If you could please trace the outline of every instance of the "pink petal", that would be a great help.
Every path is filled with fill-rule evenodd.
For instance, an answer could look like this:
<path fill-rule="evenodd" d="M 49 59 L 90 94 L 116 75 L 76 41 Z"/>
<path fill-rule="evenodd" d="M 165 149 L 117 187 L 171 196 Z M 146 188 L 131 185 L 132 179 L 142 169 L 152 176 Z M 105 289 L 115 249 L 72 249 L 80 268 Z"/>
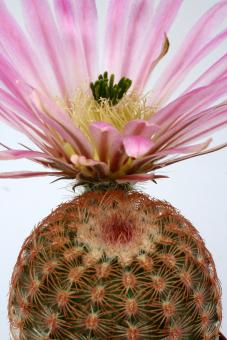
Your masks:
<path fill-rule="evenodd" d="M 6 172 L 0 173 L 0 179 L 4 179 L 11 178 L 9 179 L 27 178 L 31 177 L 48 176 L 60 176 L 60 175 L 64 176 L 64 173 L 60 172 L 43 172 L 21 171 L 17 171 L 15 172 Z"/>
<path fill-rule="evenodd" d="M 200 87 L 206 86 L 217 80 L 222 78 L 223 77 L 227 76 L 227 54 L 226 54 L 223 56 L 209 68 L 194 82 L 189 86 L 185 92 L 185 93 L 189 92 L 194 89 Z"/>
<path fill-rule="evenodd" d="M 83 156 L 79 156 L 75 154 L 70 157 L 72 158 L 70 158 L 73 164 L 79 164 L 85 166 L 93 166 L 99 164 L 103 164 L 106 169 L 107 167 L 108 166 L 104 163 L 99 161 L 97 161 L 93 159 L 89 159 Z"/>
<path fill-rule="evenodd" d="M 56 136 L 53 132 L 48 126 L 48 125 L 43 123 L 45 116 L 43 121 L 43 113 L 36 114 L 34 110 L 28 105 L 25 106 L 19 99 L 9 94 L 5 90 L 0 89 L 0 98 L 4 104 L 0 104 L 1 111 L 0 116 L 8 124 L 12 126 L 26 135 L 40 148 L 43 150 L 48 150 L 52 145 L 52 153 L 55 155 L 58 151 L 61 155 L 65 153 L 63 147 L 59 143 L 59 139 L 56 139 Z M 27 94 L 27 100 L 31 94 Z M 29 90 L 34 92 L 33 88 Z M 12 111 L 7 107 L 12 108 Z M 49 142 L 49 147 L 46 146 Z M 45 122 L 47 123 L 48 117 Z"/>
<path fill-rule="evenodd" d="M 209 85 L 192 91 L 178 98 L 156 113 L 150 120 L 150 122 L 156 124 L 161 125 L 165 127 L 162 132 L 169 129 L 170 124 L 176 125 L 179 118 L 182 120 L 184 117 L 188 118 L 207 108 L 211 104 L 217 100 L 226 93 L 227 87 L 227 76 L 222 78 L 222 81 L 216 81 Z"/>
<path fill-rule="evenodd" d="M 8 124 L 19 131 L 20 131 L 24 134 L 36 145 L 42 150 L 45 152 L 47 152 L 55 157 L 63 157 L 65 156 L 65 152 L 61 145 L 60 145 L 58 141 L 54 140 L 54 135 L 52 138 L 47 128 L 47 132 L 46 137 L 39 133 L 39 131 L 35 129 L 35 128 L 22 118 L 16 115 L 16 113 L 13 113 L 4 109 L 5 113 L 1 112 L 0 113 L 0 118 Z M 1 109 L 2 105 L 0 105 Z"/>
<path fill-rule="evenodd" d="M 3 56 L 0 51 L 0 79 L 6 88 L 19 100 L 26 106 L 24 107 L 28 107 L 27 101 L 27 97 L 31 91 L 30 87 L 28 87 L 26 83 L 22 77 L 20 75 L 16 69 L 5 56 Z"/>
<path fill-rule="evenodd" d="M 101 178 L 106 176 L 108 173 L 108 167 L 106 163 L 98 161 L 96 161 L 92 159 L 87 159 L 87 158 L 83 156 L 79 156 L 75 154 L 71 156 L 71 161 L 79 170 L 81 167 L 82 166 L 84 168 L 81 170 L 82 175 L 83 174 L 87 172 L 84 169 L 85 168 L 87 168 L 88 173 L 89 177 L 95 177 Z M 91 172 L 95 173 L 92 176 Z"/>
<path fill-rule="evenodd" d="M 2 102 L 9 108 L 14 110 L 18 112 L 26 112 L 28 109 L 28 107 L 24 105 L 24 104 L 20 99 L 15 97 L 11 94 L 1 88 L 0 89 L 0 98 L 1 102 Z M 27 113 L 29 114 L 29 110 Z"/>
<path fill-rule="evenodd" d="M 161 1 L 156 10 L 155 14 L 153 14 L 153 2 L 149 0 L 132 1 L 128 0 L 123 1 L 119 0 L 111 0 L 109 4 L 106 23 L 106 29 L 105 58 L 106 56 L 105 68 L 110 72 L 115 74 L 117 79 L 123 76 L 127 76 L 133 80 L 133 86 L 138 90 L 142 90 L 147 80 L 155 61 L 161 52 L 165 38 L 165 35 L 168 31 L 183 0 L 169 0 Z"/>
<path fill-rule="evenodd" d="M 27 121 L 27 125 L 35 131 L 37 132 L 39 131 L 39 135 L 41 135 L 41 133 L 38 129 L 42 129 L 44 125 L 43 124 L 40 120 L 40 117 L 37 117 L 32 111 L 31 107 L 27 101 L 27 99 L 29 99 L 32 90 L 27 86 L 25 84 L 23 85 L 22 85 L 24 89 L 26 88 L 26 93 L 25 91 L 24 97 L 26 97 L 26 103 L 17 96 L 13 96 L 13 95 L 0 88 L 0 99 L 2 103 L 1 107 L 4 112 L 5 108 L 7 110 L 11 110 L 9 111 L 14 112 L 15 116 L 17 116 L 24 117 Z M 21 85 L 20 83 L 19 83 L 18 82 L 18 86 L 20 89 Z M 45 137 L 45 134 L 41 136 Z M 31 125 L 34 124 L 34 126 Z"/>
<path fill-rule="evenodd" d="M 39 157 L 43 158 L 50 157 L 50 156 L 44 153 L 35 151 L 19 150 L 8 150 L 6 151 L 0 151 L 0 160 L 10 160 L 24 158 L 34 158 Z"/>
<path fill-rule="evenodd" d="M 117 129 L 112 126 L 111 124 L 103 122 L 96 122 L 91 124 L 90 125 L 89 127 L 92 134 L 92 137 L 95 144 L 96 149 L 98 153 L 99 159 L 104 162 L 106 162 L 114 157 L 114 155 L 119 148 L 121 144 L 121 138 L 120 134 Z"/>
<path fill-rule="evenodd" d="M 168 138 L 160 138 L 156 145 L 156 150 L 164 147 L 165 149 L 171 147 L 178 148 L 179 146 L 191 143 L 205 136 L 210 135 L 215 131 L 226 126 L 227 126 L 227 112 L 226 107 L 222 109 L 222 107 L 217 106 L 217 108 L 212 108 L 201 113 L 197 115 L 196 119 L 191 119 L 191 122 L 189 121 L 183 125 L 184 124 L 179 124 L 178 127 L 170 129 L 168 133 Z M 154 148 L 150 150 L 150 153 L 155 152 Z"/>
<path fill-rule="evenodd" d="M 13 112 L 8 109 L 2 104 L 0 104 L 0 118 L 6 123 L 24 134 L 32 141 L 38 146 L 42 149 L 43 149 L 43 145 L 45 145 L 46 140 L 34 126 L 14 112 Z"/>
<path fill-rule="evenodd" d="M 52 70 L 53 74 L 56 78 L 62 98 L 67 98 L 68 92 L 67 75 L 65 71 L 64 64 L 65 57 L 64 52 L 64 42 L 60 40 L 58 30 L 51 10 L 48 1 L 32 0 L 23 0 L 22 3 L 24 11 L 27 29 L 31 38 L 36 44 L 44 59 L 44 61 L 51 65 Z"/>
<path fill-rule="evenodd" d="M 165 151 L 161 151 L 155 154 L 155 158 L 158 158 L 167 156 L 173 154 L 182 154 L 195 153 L 199 153 L 204 150 L 209 146 L 212 141 L 212 138 L 211 138 L 206 141 L 202 143 L 193 145 L 185 146 L 183 144 L 180 146 L 172 148 L 167 148 L 163 150 Z"/>
<path fill-rule="evenodd" d="M 11 93 L 9 93 L 2 89 L 0 89 L 0 97 L 4 103 L 0 104 L 2 112 L 0 112 L 0 116 L 6 121 L 24 133 L 31 135 L 31 133 L 36 131 L 36 135 L 42 136 L 38 130 L 42 125 L 39 117 L 35 116 L 28 101 L 29 97 L 30 97 L 33 90 L 30 86 L 27 85 L 14 68 L 4 57 L 0 55 L 0 79 L 3 83 L 8 89 Z M 23 115 L 26 118 L 22 118 Z"/>
<path fill-rule="evenodd" d="M 86 57 L 84 47 L 80 30 L 80 25 L 82 18 L 79 22 L 78 14 L 79 10 L 78 6 L 82 3 L 80 2 L 76 3 L 70 0 L 55 0 L 54 4 L 56 16 L 58 23 L 59 28 L 60 26 L 59 34 L 61 35 L 61 39 L 64 43 L 64 51 L 66 58 L 67 62 L 65 66 L 67 71 L 67 74 L 69 85 L 71 88 L 71 95 L 74 95 L 75 89 L 85 82 L 88 78 L 88 72 L 87 65 L 90 60 L 86 61 Z M 87 29 L 90 30 L 94 28 L 93 26 Z M 97 48 L 96 46 L 95 52 Z"/>
<path fill-rule="evenodd" d="M 152 171 L 159 168 L 166 166 L 167 162 L 168 161 L 160 162 L 159 159 L 167 157 L 173 154 L 182 153 L 189 153 L 190 155 L 178 158 L 174 157 L 168 164 L 171 164 L 175 162 L 175 160 L 182 160 L 202 154 L 213 152 L 225 146 L 218 146 L 214 148 L 211 148 L 206 151 L 202 150 L 207 149 L 211 141 L 211 139 L 203 143 L 195 145 L 187 145 L 192 142 L 202 137 L 209 134 L 215 130 L 224 126 L 227 126 L 227 111 L 225 105 L 212 108 L 197 115 L 202 117 L 201 118 L 192 122 L 192 127 L 186 125 L 186 128 L 179 125 L 178 128 L 178 132 L 173 130 L 167 139 L 164 139 L 162 144 L 160 143 L 150 150 L 148 155 L 139 160 L 136 160 L 132 163 L 130 171 L 134 172 L 141 168 L 145 171 Z M 154 162 L 158 161 L 158 163 Z"/>
<path fill-rule="evenodd" d="M 90 81 L 96 78 L 98 73 L 97 68 L 98 55 L 97 54 L 98 50 L 97 21 L 97 11 L 96 7 L 95 0 L 85 0 L 76 2 L 76 19 L 78 20 L 80 27 L 80 31 L 85 54 L 85 58 Z"/>
<path fill-rule="evenodd" d="M 154 142 L 154 146 L 148 151 L 151 156 L 151 159 L 146 161 L 151 161 L 153 156 L 156 156 L 162 150 L 170 146 L 177 147 L 187 143 L 192 142 L 200 136 L 210 133 L 218 127 L 226 125 L 227 117 L 227 110 L 222 111 L 222 104 L 216 108 L 208 108 L 209 112 L 205 110 L 210 104 L 226 93 L 227 85 L 227 76 L 220 81 L 213 82 L 211 85 L 192 91 L 174 101 L 158 112 L 151 120 L 153 122 L 162 125 L 162 128 L 155 137 Z M 197 130 L 198 126 L 200 130 L 199 135 Z M 142 165 L 146 159 L 139 164 Z M 187 137 L 191 136 L 190 139 Z"/>
<path fill-rule="evenodd" d="M 170 128 L 172 131 L 172 137 L 169 138 L 167 145 L 171 145 L 177 146 L 180 144 L 190 143 L 200 138 L 210 134 L 219 128 L 225 126 L 227 121 L 227 103 L 223 102 L 225 103 L 220 104 L 198 113 L 197 114 L 185 119 L 178 123 L 176 127 Z"/>
<path fill-rule="evenodd" d="M 74 147 L 76 152 L 85 156 L 91 159 L 93 150 L 91 145 L 85 136 L 80 129 L 75 126 L 73 122 L 70 118 L 67 112 L 63 110 L 52 100 L 43 94 L 38 92 L 34 89 L 31 97 L 30 97 L 33 104 L 34 110 L 36 110 L 38 115 L 42 116 L 44 121 L 57 130 L 63 138 L 67 141 Z"/>
<path fill-rule="evenodd" d="M 155 132 L 159 130 L 159 126 L 148 121 L 140 119 L 136 119 L 138 120 L 132 120 L 130 121 L 125 125 L 123 134 L 126 135 L 141 135 L 144 137 L 146 137 L 151 138 L 151 137 Z"/>
<path fill-rule="evenodd" d="M 0 151 L 0 160 L 12 160 L 24 158 L 31 159 L 32 161 L 42 165 L 49 168 L 53 168 L 64 171 L 65 174 L 68 174 L 74 177 L 77 172 L 73 166 L 66 161 L 62 160 L 62 156 L 57 154 L 57 159 L 54 155 L 54 152 L 53 152 L 49 154 L 41 152 L 30 150 L 14 150 L 10 149 L 6 146 L 0 143 L 0 145 L 1 145 L 7 149 L 6 151 Z M 58 157 L 61 157 L 60 160 Z"/>
<path fill-rule="evenodd" d="M 148 152 L 151 148 L 153 146 L 153 142 L 149 139 L 141 136 L 125 136 L 127 137 L 123 137 L 123 143 L 125 150 L 126 154 L 130 157 L 137 158 L 142 156 Z"/>
<path fill-rule="evenodd" d="M 180 49 L 173 58 L 172 62 L 167 66 L 160 78 L 154 90 L 153 96 L 154 100 L 153 104 L 162 102 L 162 103 L 166 102 L 171 95 L 173 91 L 177 89 L 183 79 L 188 73 L 191 68 L 206 54 L 212 51 L 217 41 L 211 42 L 216 32 L 216 28 L 219 27 L 223 20 L 226 19 L 227 11 L 227 1 L 221 1 L 216 4 L 204 14 L 189 33 L 185 39 L 185 42 L 180 47 Z M 223 35 L 221 39 L 217 36 L 218 43 L 224 39 Z"/>
<path fill-rule="evenodd" d="M 140 56 L 140 62 L 136 68 L 137 71 L 134 80 L 135 88 L 139 89 L 143 89 L 145 85 L 152 70 L 153 62 L 157 59 L 161 52 L 165 38 L 173 22 L 182 3 L 182 0 L 166 0 L 164 1 L 160 1 L 152 20 L 149 29 L 144 46 L 143 51 L 140 51 L 139 58 Z"/>
<path fill-rule="evenodd" d="M 124 46 L 122 46 L 122 51 L 117 51 L 122 53 L 122 59 L 121 57 L 122 62 L 121 75 L 129 77 L 130 79 L 134 79 L 136 72 L 137 67 L 134 66 L 139 64 L 141 57 L 141 52 L 144 48 L 144 44 L 147 43 L 147 39 L 145 40 L 147 32 L 150 27 L 151 26 L 147 24 L 151 22 L 154 7 L 153 1 L 147 0 L 139 0 L 133 1 L 131 3 L 127 24 L 125 36 Z M 116 29 L 122 30 L 122 24 Z"/>
<path fill-rule="evenodd" d="M 227 147 L 227 143 L 223 143 L 225 144 L 222 144 L 204 151 L 202 152 L 194 153 L 190 155 L 188 155 L 181 157 L 174 158 L 170 160 L 165 161 L 158 164 L 153 168 L 156 169 L 157 169 L 165 167 L 178 162 L 186 160 L 192 158 L 204 155 L 215 152 Z"/>
<path fill-rule="evenodd" d="M 123 50 L 122 48 L 124 41 L 125 31 L 127 20 L 128 15 L 130 7 L 130 0 L 124 0 L 126 1 L 118 0 L 110 0 L 109 3 L 106 20 L 105 40 L 104 57 L 104 66 L 107 71 L 114 74 L 118 81 L 121 76 L 121 63 L 118 62 L 122 59 Z"/>
<path fill-rule="evenodd" d="M 119 183 L 125 183 L 129 182 L 130 183 L 141 182 L 149 180 L 152 180 L 164 178 L 168 178 L 168 176 L 162 175 L 157 175 L 153 173 L 150 174 L 140 173 L 136 174 L 134 174 L 122 176 L 117 179 L 116 182 Z"/>
<path fill-rule="evenodd" d="M 29 42 L 22 30 L 13 17 L 9 12 L 5 6 L 3 1 L 1 1 L 0 6 L 0 44 L 5 47 L 2 49 L 2 53 L 7 55 L 5 56 L 10 59 L 14 66 L 21 65 L 17 69 L 21 76 L 26 77 L 26 80 L 34 86 L 40 87 L 43 91 L 48 92 L 48 87 L 47 87 L 41 74 L 44 75 L 42 63 L 40 63 L 36 56 L 35 52 Z"/>
<path fill-rule="evenodd" d="M 48 168 L 54 168 L 62 171 L 62 175 L 64 171 L 64 174 L 73 178 L 77 175 L 78 171 L 67 161 L 65 161 L 48 154 L 36 151 L 30 150 L 14 150 L 10 149 L 2 144 L 1 145 L 8 149 L 5 151 L 0 151 L 0 160 L 12 160 L 24 158 L 30 159 L 34 162 L 42 165 Z"/>
<path fill-rule="evenodd" d="M 109 164 L 110 172 L 114 173 L 119 170 L 122 165 L 127 161 L 128 157 L 125 153 L 123 144 L 123 140 L 121 135 L 118 130 L 109 123 L 101 122 L 95 122 L 90 125 L 90 129 L 100 160 L 101 160 Z"/>

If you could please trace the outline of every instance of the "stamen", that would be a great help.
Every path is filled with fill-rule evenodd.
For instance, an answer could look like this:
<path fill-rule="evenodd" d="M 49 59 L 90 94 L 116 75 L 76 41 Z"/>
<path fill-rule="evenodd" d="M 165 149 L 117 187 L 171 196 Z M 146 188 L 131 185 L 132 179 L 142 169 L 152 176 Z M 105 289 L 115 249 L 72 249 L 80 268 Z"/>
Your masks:
<path fill-rule="evenodd" d="M 130 87 L 132 83 L 132 81 L 126 77 L 122 77 L 118 83 L 119 84 L 114 84 L 114 74 L 111 74 L 110 78 L 108 78 L 108 72 L 104 72 L 104 75 L 100 74 L 97 81 L 93 83 L 93 82 L 90 83 L 90 87 L 95 100 L 99 102 L 99 103 L 104 99 L 108 99 L 110 104 L 112 105 L 116 105 L 119 101 L 126 93 Z"/>

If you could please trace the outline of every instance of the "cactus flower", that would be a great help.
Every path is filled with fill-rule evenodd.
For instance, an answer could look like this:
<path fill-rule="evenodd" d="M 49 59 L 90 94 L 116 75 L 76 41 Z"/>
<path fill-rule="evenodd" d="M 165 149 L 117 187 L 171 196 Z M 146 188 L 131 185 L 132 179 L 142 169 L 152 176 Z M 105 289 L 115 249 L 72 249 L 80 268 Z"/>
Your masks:
<path fill-rule="evenodd" d="M 1 45 L 0 64 L 1 87 L 0 92 L 0 119 L 26 135 L 34 144 L 33 149 L 26 147 L 15 150 L 3 145 L 0 154 L 0 160 L 27 158 L 44 166 L 46 171 L 34 172 L 26 171 L 1 173 L 0 178 L 13 178 L 50 175 L 77 179 L 78 182 L 91 181 L 135 182 L 164 177 L 157 170 L 176 162 L 217 150 L 225 145 L 212 145 L 211 133 L 227 125 L 226 95 L 227 91 L 227 54 L 222 56 L 181 93 L 177 97 L 175 94 L 188 73 L 226 38 L 227 30 L 219 30 L 219 25 L 227 16 L 227 1 L 219 1 L 204 14 L 192 28 L 153 87 L 144 95 L 144 89 L 155 68 L 173 46 L 169 40 L 168 35 L 182 3 L 181 0 L 159 1 L 156 7 L 153 1 L 109 0 L 104 35 L 98 33 L 98 17 L 95 1 L 91 0 L 78 1 L 62 0 L 54 1 L 52 9 L 47 1 L 24 0 L 21 5 L 25 15 L 26 32 L 20 27 L 2 0 L 0 6 L 0 41 Z M 98 51 L 100 40 L 103 46 L 102 51 Z"/>

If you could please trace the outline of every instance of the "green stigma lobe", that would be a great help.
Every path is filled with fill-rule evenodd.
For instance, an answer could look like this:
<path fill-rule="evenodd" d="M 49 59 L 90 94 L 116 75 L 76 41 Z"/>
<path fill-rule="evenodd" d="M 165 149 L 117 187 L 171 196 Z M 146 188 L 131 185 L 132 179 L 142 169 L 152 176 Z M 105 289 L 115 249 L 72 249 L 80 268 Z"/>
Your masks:
<path fill-rule="evenodd" d="M 108 99 L 111 105 L 116 105 L 119 101 L 126 93 L 130 87 L 132 83 L 132 81 L 126 77 L 122 77 L 118 83 L 114 85 L 114 74 L 111 74 L 110 79 L 108 76 L 108 72 L 104 72 L 104 75 L 100 74 L 97 81 L 93 82 L 90 83 L 90 87 L 95 100 L 99 102 L 103 99 Z"/>

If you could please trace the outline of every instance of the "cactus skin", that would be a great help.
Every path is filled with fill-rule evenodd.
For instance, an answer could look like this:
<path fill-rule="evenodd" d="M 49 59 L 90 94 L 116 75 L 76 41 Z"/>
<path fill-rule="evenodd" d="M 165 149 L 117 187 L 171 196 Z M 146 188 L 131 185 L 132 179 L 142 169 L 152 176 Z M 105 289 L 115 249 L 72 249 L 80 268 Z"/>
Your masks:
<path fill-rule="evenodd" d="M 221 293 L 213 260 L 195 228 L 168 203 L 152 199 L 145 195 L 136 191 L 125 191 L 117 189 L 105 191 L 87 192 L 60 206 L 49 216 L 40 223 L 26 240 L 19 255 L 12 277 L 9 301 L 9 317 L 13 339 L 27 340 L 68 339 L 76 340 L 91 339 L 125 339 L 130 340 L 147 339 L 217 340 L 221 319 Z"/>

